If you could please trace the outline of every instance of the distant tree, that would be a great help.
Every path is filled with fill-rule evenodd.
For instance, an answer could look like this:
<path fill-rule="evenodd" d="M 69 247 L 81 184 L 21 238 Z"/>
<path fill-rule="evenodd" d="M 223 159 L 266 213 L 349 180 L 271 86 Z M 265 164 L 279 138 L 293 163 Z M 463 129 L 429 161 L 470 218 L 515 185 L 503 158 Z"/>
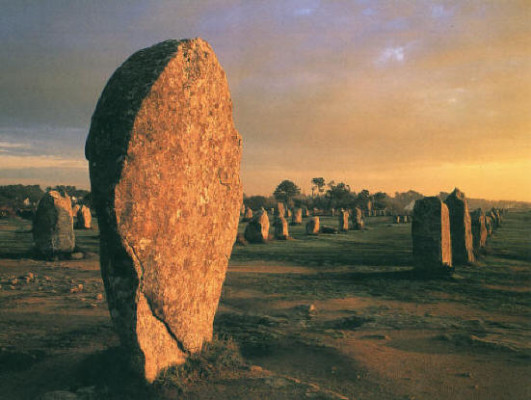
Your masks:
<path fill-rule="evenodd" d="M 386 209 L 390 198 L 385 192 L 378 192 L 373 195 L 372 194 L 373 204 L 373 208 L 376 209 L 381 210 Z"/>
<path fill-rule="evenodd" d="M 327 190 L 326 196 L 329 200 L 329 207 L 338 208 L 336 207 L 348 208 L 352 200 L 350 186 L 342 182 L 336 184 L 332 180 L 328 185 L 330 190 Z"/>
<path fill-rule="evenodd" d="M 284 180 L 278 185 L 273 194 L 273 195 L 277 201 L 286 202 L 289 206 L 292 202 L 292 199 L 296 196 L 300 194 L 300 188 L 296 184 L 289 180 Z"/>
<path fill-rule="evenodd" d="M 326 185 L 325 179 L 322 177 L 314 177 L 316 178 L 312 178 L 311 183 L 312 181 L 312 198 L 316 190 L 318 196 L 325 191 L 324 190 L 324 189 Z"/>
<path fill-rule="evenodd" d="M 32 205 L 36 204 L 44 194 L 39 185 L 24 185 L 19 184 L 13 185 L 0 186 L 0 206 L 12 207 L 14 209 L 27 207 L 24 202 L 27 198 L 31 206 Z"/>
<path fill-rule="evenodd" d="M 268 198 L 264 196 L 257 195 L 255 196 L 248 196 L 250 197 L 244 196 L 244 197 L 243 201 L 245 206 L 254 210 L 258 210 L 262 207 L 267 208 Z"/>

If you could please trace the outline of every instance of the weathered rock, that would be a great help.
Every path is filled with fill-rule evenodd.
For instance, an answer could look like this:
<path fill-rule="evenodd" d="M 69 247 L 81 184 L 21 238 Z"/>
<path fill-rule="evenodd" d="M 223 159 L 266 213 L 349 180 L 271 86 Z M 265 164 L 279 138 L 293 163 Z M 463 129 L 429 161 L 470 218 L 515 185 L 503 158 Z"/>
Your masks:
<path fill-rule="evenodd" d="M 294 225 L 301 225 L 302 223 L 302 209 L 300 208 L 296 208 L 293 213 L 292 217 L 292 221 L 291 224 Z"/>
<path fill-rule="evenodd" d="M 473 244 L 470 215 L 465 195 L 456 188 L 447 198 L 445 201 L 449 211 L 452 249 L 453 265 L 462 265 L 475 262 L 475 258 L 473 250 Z"/>
<path fill-rule="evenodd" d="M 358 207 L 355 207 L 352 214 L 352 220 L 353 224 L 352 225 L 352 229 L 357 230 L 363 230 L 364 228 L 364 223 L 362 210 Z"/>
<path fill-rule="evenodd" d="M 79 229 L 91 229 L 92 225 L 92 216 L 89 207 L 82 205 L 79 209 L 77 213 L 77 223 L 76 227 Z"/>
<path fill-rule="evenodd" d="M 291 209 L 287 208 L 285 213 L 285 217 L 288 218 L 290 218 L 292 216 L 292 212 Z"/>
<path fill-rule="evenodd" d="M 253 212 L 251 208 L 246 208 L 242 221 L 247 222 L 245 221 L 250 221 L 253 217 Z"/>
<path fill-rule="evenodd" d="M 471 227 L 473 239 L 473 247 L 476 257 L 478 256 L 481 249 L 485 247 L 488 234 L 486 226 L 485 214 L 483 212 L 481 208 L 480 208 L 470 213 L 471 221 Z"/>
<path fill-rule="evenodd" d="M 73 228 L 73 221 L 71 203 L 69 196 L 60 193 L 56 191 L 50 191 L 41 198 L 39 203 L 33 224 L 33 236 L 37 252 L 46 257 L 51 257 L 61 254 L 69 254 L 74 250 L 75 244 L 75 238 Z"/>
<path fill-rule="evenodd" d="M 436 274 L 451 271 L 452 267 L 452 252 L 450 232 L 450 224 L 448 208 L 438 197 L 426 197 L 415 202 L 413 213 L 412 233 L 413 247 L 413 254 L 416 268 L 428 271 Z"/>
<path fill-rule="evenodd" d="M 350 216 L 348 211 L 341 209 L 339 212 L 338 220 L 339 224 L 338 230 L 344 232 L 345 232 L 349 230 L 349 218 Z"/>
<path fill-rule="evenodd" d="M 251 208 L 247 208 L 245 211 L 243 219 L 244 223 L 246 221 L 250 221 L 253 217 L 253 212 Z"/>
<path fill-rule="evenodd" d="M 250 243 L 264 243 L 268 240 L 269 236 L 270 223 L 268 216 L 266 212 L 262 210 L 250 221 L 245 229 L 244 234 L 245 239 Z"/>
<path fill-rule="evenodd" d="M 393 223 L 396 224 L 400 224 L 401 222 L 401 216 L 396 215 L 396 216 L 393 217 Z"/>
<path fill-rule="evenodd" d="M 289 239 L 289 237 L 288 224 L 286 219 L 282 217 L 276 217 L 273 226 L 274 224 L 274 235 L 275 239 L 280 240 L 285 240 Z"/>
<path fill-rule="evenodd" d="M 303 209 L 303 218 L 307 218 L 311 216 L 310 210 L 308 208 L 304 208 L 306 209 Z"/>
<path fill-rule="evenodd" d="M 72 214 L 73 216 L 77 216 L 77 214 L 80 209 L 81 208 L 79 204 L 75 204 L 72 208 Z"/>
<path fill-rule="evenodd" d="M 494 230 L 498 228 L 500 224 L 499 214 L 498 214 L 494 208 L 488 211 L 487 215 L 491 217 L 492 221 L 492 229 Z"/>
<path fill-rule="evenodd" d="M 485 216 L 485 224 L 487 231 L 487 235 L 490 236 L 493 234 L 493 225 L 494 225 L 492 217 L 489 214 Z"/>
<path fill-rule="evenodd" d="M 279 202 L 278 201 L 275 207 L 275 216 L 278 216 L 285 217 L 286 213 L 286 210 L 284 204 L 285 203 Z"/>
<path fill-rule="evenodd" d="M 310 235 L 317 235 L 319 234 L 320 226 L 320 222 L 319 217 L 312 217 L 306 224 L 306 233 Z"/>
<path fill-rule="evenodd" d="M 212 337 L 213 321 L 238 225 L 238 216 L 242 199 L 242 189 L 239 176 L 241 152 L 241 138 L 234 127 L 230 94 L 225 74 L 210 46 L 200 39 L 178 41 L 168 40 L 133 54 L 110 78 L 96 106 L 86 146 L 86 155 L 89 162 L 93 197 L 101 232 L 101 269 L 111 316 L 122 343 L 131 353 L 133 364 L 152 382 L 159 372 L 170 365 L 183 363 L 188 355 L 199 351 Z"/>

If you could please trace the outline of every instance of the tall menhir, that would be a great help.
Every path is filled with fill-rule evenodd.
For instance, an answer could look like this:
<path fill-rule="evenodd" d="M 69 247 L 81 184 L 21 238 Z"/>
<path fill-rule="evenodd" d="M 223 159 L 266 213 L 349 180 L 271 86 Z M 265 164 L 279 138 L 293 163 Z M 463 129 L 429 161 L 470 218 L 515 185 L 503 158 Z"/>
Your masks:
<path fill-rule="evenodd" d="M 139 51 L 126 60 L 114 73 L 104 89 L 96 107 L 86 145 L 86 156 L 89 161 L 92 190 L 101 233 L 101 270 L 112 320 L 124 346 L 129 349 L 134 364 L 148 381 L 153 381 L 161 370 L 171 365 L 183 363 L 189 354 L 199 351 L 212 337 L 214 319 L 237 227 L 242 194 L 239 172 L 242 144 L 232 119 L 232 104 L 225 74 L 209 44 L 199 38 L 191 40 L 169 40 Z"/>

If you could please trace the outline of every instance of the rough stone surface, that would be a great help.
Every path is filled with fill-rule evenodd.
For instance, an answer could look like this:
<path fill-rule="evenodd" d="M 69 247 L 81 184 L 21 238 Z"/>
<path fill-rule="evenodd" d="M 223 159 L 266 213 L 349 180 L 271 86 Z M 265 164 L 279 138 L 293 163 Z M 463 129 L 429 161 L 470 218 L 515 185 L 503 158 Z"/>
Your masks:
<path fill-rule="evenodd" d="M 92 225 L 92 217 L 91 213 L 90 208 L 84 205 L 82 205 L 79 209 L 76 216 L 77 216 L 77 228 L 80 229 L 91 229 Z"/>
<path fill-rule="evenodd" d="M 319 234 L 320 226 L 320 221 L 319 217 L 312 217 L 306 224 L 306 233 L 310 235 L 317 235 Z"/>
<path fill-rule="evenodd" d="M 37 210 L 33 224 L 33 236 L 37 252 L 46 257 L 52 257 L 59 254 L 71 253 L 74 249 L 75 245 L 75 238 L 73 228 L 73 222 L 71 200 L 69 196 L 60 193 L 56 191 L 48 191 L 41 199 L 38 205 Z"/>
<path fill-rule="evenodd" d="M 438 197 L 426 197 L 415 202 L 412 227 L 413 255 L 417 269 L 427 270 L 436 274 L 451 270 L 452 264 L 452 252 L 450 232 L 450 224 L 448 208 Z"/>
<path fill-rule="evenodd" d="M 279 202 L 278 201 L 275 207 L 275 216 L 280 216 L 285 217 L 286 215 L 286 210 L 284 204 L 285 203 Z"/>
<path fill-rule="evenodd" d="M 309 209 L 305 208 L 303 211 L 303 218 L 307 218 L 311 216 L 311 213 Z"/>
<path fill-rule="evenodd" d="M 77 216 L 77 214 L 81 207 L 79 206 L 81 205 L 75 204 L 72 208 L 72 214 L 73 216 Z"/>
<path fill-rule="evenodd" d="M 487 230 L 486 223 L 485 215 L 482 209 L 478 209 L 470 213 L 471 221 L 471 227 L 473 239 L 473 247 L 475 255 L 477 256 L 482 248 L 485 247 L 488 234 Z"/>
<path fill-rule="evenodd" d="M 245 239 L 250 243 L 264 243 L 268 240 L 269 236 L 269 232 L 270 226 L 269 218 L 267 212 L 262 210 L 257 213 L 249 223 L 245 229 L 244 234 Z"/>
<path fill-rule="evenodd" d="M 183 363 L 189 354 L 199 351 L 204 343 L 212 339 L 213 321 L 238 225 L 242 194 L 239 172 L 242 144 L 232 119 L 232 104 L 225 74 L 210 46 L 201 39 L 179 41 L 169 40 L 135 53 L 118 68 L 108 82 L 96 106 L 85 150 L 89 163 L 93 197 L 101 232 L 101 269 L 111 316 L 122 344 L 130 349 L 133 364 L 151 382 L 164 367 Z"/>
<path fill-rule="evenodd" d="M 340 210 L 338 216 L 338 220 L 339 224 L 338 229 L 340 231 L 345 232 L 349 230 L 349 218 L 350 216 L 348 211 L 344 210 Z"/>
<path fill-rule="evenodd" d="M 449 211 L 452 248 L 453 265 L 462 265 L 475 262 L 475 258 L 473 250 L 473 242 L 470 216 L 467 201 L 465 195 L 456 188 L 447 198 L 445 201 Z"/>
<path fill-rule="evenodd" d="M 289 235 L 288 224 L 286 219 L 282 217 L 276 217 L 273 226 L 274 224 L 274 235 L 275 239 L 280 240 L 285 240 L 289 239 Z"/>
<path fill-rule="evenodd" d="M 357 230 L 363 230 L 364 228 L 364 223 L 362 210 L 358 207 L 355 207 L 352 214 L 352 220 L 353 224 L 352 225 L 352 229 Z"/>
<path fill-rule="evenodd" d="M 302 209 L 300 208 L 296 208 L 293 213 L 292 218 L 292 225 L 302 225 Z"/>
<path fill-rule="evenodd" d="M 245 211 L 243 220 L 246 221 L 250 221 L 253 217 L 253 212 L 251 208 L 247 208 Z"/>
<path fill-rule="evenodd" d="M 487 231 L 487 235 L 490 236 L 493 234 L 493 220 L 491 216 L 490 215 L 486 215 L 485 218 L 485 223 Z"/>

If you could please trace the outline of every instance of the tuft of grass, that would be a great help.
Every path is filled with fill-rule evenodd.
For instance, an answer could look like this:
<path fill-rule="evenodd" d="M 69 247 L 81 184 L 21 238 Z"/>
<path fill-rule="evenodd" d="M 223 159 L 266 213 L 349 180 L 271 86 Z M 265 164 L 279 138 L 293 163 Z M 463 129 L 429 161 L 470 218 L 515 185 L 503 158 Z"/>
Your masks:
<path fill-rule="evenodd" d="M 183 365 L 170 367 L 164 370 L 157 378 L 153 385 L 155 390 L 161 392 L 172 392 L 180 394 L 186 392 L 189 387 L 195 383 L 206 380 L 211 380 L 227 378 L 238 374 L 238 372 L 247 368 L 247 366 L 242 356 L 238 345 L 232 338 L 220 338 L 216 336 L 212 342 L 206 344 L 201 352 L 191 355 Z"/>

